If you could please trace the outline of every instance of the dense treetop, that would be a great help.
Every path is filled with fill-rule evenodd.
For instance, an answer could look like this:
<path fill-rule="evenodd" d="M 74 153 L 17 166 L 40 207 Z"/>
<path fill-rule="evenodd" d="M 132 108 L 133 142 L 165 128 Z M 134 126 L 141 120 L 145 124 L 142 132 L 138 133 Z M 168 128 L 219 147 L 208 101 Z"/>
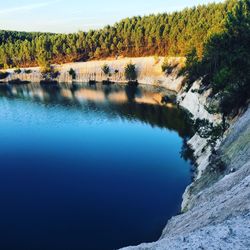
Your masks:
<path fill-rule="evenodd" d="M 108 26 L 99 30 L 92 30 L 88 32 L 81 32 L 70 34 L 32 33 L 4 31 L 0 31 L 0 66 L 5 68 L 12 67 L 42 65 L 47 62 L 60 63 L 78 61 L 111 56 L 147 56 L 151 55 L 172 56 L 183 56 L 193 48 L 195 48 L 199 57 L 203 55 L 204 44 L 208 41 L 213 34 L 222 32 L 225 27 L 227 13 L 231 11 L 238 1 L 236 0 L 230 0 L 223 3 L 202 5 L 192 8 L 187 8 L 182 11 L 169 14 L 165 14 L 151 15 L 143 17 L 136 17 L 124 19 L 113 26 Z"/>

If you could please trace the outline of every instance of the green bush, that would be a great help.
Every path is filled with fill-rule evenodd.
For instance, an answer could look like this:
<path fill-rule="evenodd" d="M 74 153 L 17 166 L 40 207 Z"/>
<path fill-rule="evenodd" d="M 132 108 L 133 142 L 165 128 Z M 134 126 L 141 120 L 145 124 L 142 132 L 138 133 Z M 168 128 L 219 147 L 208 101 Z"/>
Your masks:
<path fill-rule="evenodd" d="M 47 81 L 47 80 L 49 81 L 57 78 L 60 74 L 60 72 L 55 70 L 53 67 L 50 67 L 50 68 L 43 72 L 42 73 L 43 79 Z"/>
<path fill-rule="evenodd" d="M 60 76 L 60 72 L 58 71 L 52 71 L 50 74 L 52 79 L 55 79 Z"/>
<path fill-rule="evenodd" d="M 74 81 L 76 78 L 76 73 L 74 69 L 72 68 L 69 70 L 69 74 L 72 78 Z"/>
<path fill-rule="evenodd" d="M 125 70 L 125 76 L 126 80 L 131 81 L 135 81 L 137 78 L 137 73 L 135 64 L 130 63 L 126 65 Z"/>
<path fill-rule="evenodd" d="M 163 63 L 161 67 L 162 68 L 162 72 L 166 72 L 166 71 L 169 67 L 170 65 L 167 58 L 165 58 Z"/>
<path fill-rule="evenodd" d="M 161 67 L 162 67 L 162 72 L 169 74 L 171 74 L 173 71 L 178 65 L 177 63 L 175 64 L 173 64 L 169 63 L 169 62 L 168 58 L 165 58 L 163 63 Z"/>
<path fill-rule="evenodd" d="M 110 69 L 108 65 L 106 64 L 105 63 L 102 67 L 102 70 L 105 75 L 108 76 L 110 75 Z"/>
<path fill-rule="evenodd" d="M 207 120 L 205 119 L 197 119 L 194 124 L 194 127 L 197 132 L 201 138 L 205 138 L 208 139 L 208 145 L 209 145 L 213 148 L 215 147 L 217 140 L 222 138 L 226 129 L 227 129 L 227 124 L 220 124 L 214 125 Z"/>
<path fill-rule="evenodd" d="M 7 78 L 8 77 L 10 73 L 8 72 L 0 72 L 0 78 L 1 80 Z"/>
<path fill-rule="evenodd" d="M 28 69 L 29 70 L 24 70 L 24 73 L 27 74 L 31 74 L 32 72 L 32 70 Z"/>
<path fill-rule="evenodd" d="M 17 68 L 19 69 L 14 70 L 14 73 L 19 74 L 22 72 L 21 69 Z"/>

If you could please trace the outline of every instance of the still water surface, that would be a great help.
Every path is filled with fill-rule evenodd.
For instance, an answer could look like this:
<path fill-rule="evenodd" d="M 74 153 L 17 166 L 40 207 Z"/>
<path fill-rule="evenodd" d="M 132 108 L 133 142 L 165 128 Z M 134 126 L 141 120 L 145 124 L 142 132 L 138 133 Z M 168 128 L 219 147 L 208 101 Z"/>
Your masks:
<path fill-rule="evenodd" d="M 161 96 L 158 89 L 142 87 L 136 88 L 115 85 L 111 87 L 95 86 L 90 87 L 86 84 L 73 88 L 67 85 L 51 88 L 43 88 L 36 84 L 24 86 L 0 86 L 0 236 L 0 249 L 23 249 L 50 250 L 63 249 L 110 250 L 129 245 L 133 245 L 158 239 L 164 226 L 169 218 L 179 212 L 182 194 L 191 180 L 190 164 L 186 155 L 184 142 L 192 133 L 185 114 L 179 109 L 166 107 L 160 104 Z"/>

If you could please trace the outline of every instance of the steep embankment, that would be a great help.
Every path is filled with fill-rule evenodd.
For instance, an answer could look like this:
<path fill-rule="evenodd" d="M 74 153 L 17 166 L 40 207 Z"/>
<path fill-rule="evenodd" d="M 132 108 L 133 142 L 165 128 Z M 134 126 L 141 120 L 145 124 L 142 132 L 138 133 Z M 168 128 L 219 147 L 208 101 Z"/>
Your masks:
<path fill-rule="evenodd" d="M 104 60 L 84 62 L 77 63 L 73 63 L 61 65 L 55 65 L 55 70 L 58 70 L 61 74 L 55 79 L 62 83 L 65 82 L 72 82 L 72 78 L 69 73 L 69 70 L 72 68 L 76 73 L 76 78 L 73 82 L 87 82 L 91 79 L 94 79 L 98 81 L 107 80 L 108 77 L 111 81 L 120 82 L 128 82 L 125 78 L 124 72 L 125 66 L 129 63 L 135 64 L 138 76 L 138 81 L 143 84 L 159 85 L 173 91 L 177 92 L 181 89 L 183 81 L 183 77 L 177 77 L 177 67 L 171 74 L 167 75 L 162 72 L 162 66 L 164 59 L 163 57 L 144 57 L 140 58 L 122 58 L 115 60 Z M 15 73 L 14 70 L 7 70 L 11 73 L 4 81 L 8 81 L 19 78 L 17 79 L 25 80 L 33 82 L 40 82 L 42 78 L 39 68 L 29 68 L 33 72 L 26 74 L 23 68 L 21 73 Z M 173 65 L 176 65 L 183 62 L 185 58 L 169 58 L 169 62 Z M 102 72 L 102 68 L 106 63 L 109 67 L 111 72 L 111 76 L 107 76 Z"/>
<path fill-rule="evenodd" d="M 156 242 L 135 247 L 129 247 L 125 250 L 148 249 L 233 249 L 245 250 L 250 248 L 250 140 L 250 107 L 248 110 L 231 122 L 231 125 L 223 140 L 218 142 L 216 154 L 211 155 L 211 149 L 207 144 L 207 140 L 202 138 L 197 134 L 189 141 L 189 145 L 193 148 L 197 163 L 197 175 L 193 182 L 187 189 L 183 197 L 183 213 L 172 218 L 168 223 L 162 234 L 161 238 Z M 178 98 L 180 105 L 187 109 L 193 114 L 194 118 L 204 118 L 209 120 L 214 123 L 220 122 L 220 116 L 209 114 L 205 107 L 209 102 L 209 90 L 201 95 L 197 90 L 200 88 L 199 82 L 195 82 L 188 93 L 180 93 Z"/>

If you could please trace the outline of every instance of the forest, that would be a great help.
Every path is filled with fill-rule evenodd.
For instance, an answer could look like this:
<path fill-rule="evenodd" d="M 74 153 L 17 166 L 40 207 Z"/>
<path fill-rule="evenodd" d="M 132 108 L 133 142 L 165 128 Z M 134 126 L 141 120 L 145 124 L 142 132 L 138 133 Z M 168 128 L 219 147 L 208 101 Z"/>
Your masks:
<path fill-rule="evenodd" d="M 0 68 L 36 66 L 37 65 L 42 66 L 49 62 L 61 64 L 67 62 L 83 61 L 108 57 L 127 56 L 148 56 L 152 55 L 165 56 L 185 56 L 191 49 L 195 48 L 199 57 L 203 56 L 204 46 L 213 34 L 222 32 L 225 28 L 225 22 L 228 12 L 232 11 L 238 0 L 230 0 L 223 3 L 203 5 L 168 14 L 168 13 L 141 17 L 139 16 L 122 20 L 114 25 L 105 27 L 99 30 L 91 30 L 87 32 L 81 32 L 69 34 L 33 33 L 6 31 L 0 31 Z"/>

